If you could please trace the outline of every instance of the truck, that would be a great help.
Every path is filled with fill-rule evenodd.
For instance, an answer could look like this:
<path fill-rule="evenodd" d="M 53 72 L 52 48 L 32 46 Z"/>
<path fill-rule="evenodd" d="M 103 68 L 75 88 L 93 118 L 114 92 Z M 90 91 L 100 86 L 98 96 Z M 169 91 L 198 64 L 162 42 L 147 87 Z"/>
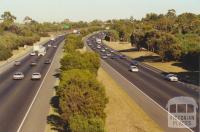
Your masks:
<path fill-rule="evenodd" d="M 46 53 L 46 48 L 44 46 L 40 45 L 34 45 L 33 48 L 33 52 L 37 53 L 38 56 L 44 56 Z"/>

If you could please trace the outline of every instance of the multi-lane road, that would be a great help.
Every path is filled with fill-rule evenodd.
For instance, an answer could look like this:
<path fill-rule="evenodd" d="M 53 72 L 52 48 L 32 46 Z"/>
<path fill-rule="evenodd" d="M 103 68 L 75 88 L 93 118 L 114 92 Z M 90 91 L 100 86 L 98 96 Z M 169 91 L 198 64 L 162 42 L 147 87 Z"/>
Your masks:
<path fill-rule="evenodd" d="M 147 67 L 141 63 L 139 63 L 138 68 L 139 68 L 139 72 L 135 73 L 129 71 L 129 68 L 131 63 L 130 59 L 126 59 L 129 57 L 119 58 L 120 53 L 116 51 L 115 52 L 110 54 L 115 55 L 119 56 L 118 57 L 113 59 L 112 57 L 107 56 L 107 58 L 103 58 L 103 62 L 105 62 L 121 75 L 129 82 L 133 84 L 135 86 L 154 101 L 160 106 L 164 109 L 166 109 L 166 106 L 169 100 L 175 97 L 184 96 L 191 97 L 195 99 L 197 103 L 199 98 L 199 93 L 195 90 L 191 88 L 187 85 L 179 82 L 171 82 L 164 79 L 163 75 L 159 74 L 155 70 L 148 67 Z M 100 54 L 101 57 L 107 55 L 104 53 L 112 51 L 112 49 L 103 44 L 97 44 L 95 37 L 96 38 L 101 38 L 102 34 L 100 33 L 90 37 L 86 41 L 89 47 L 96 52 Z M 97 45 L 101 45 L 101 49 L 100 47 L 98 50 Z M 107 50 L 103 52 L 101 50 L 102 48 Z M 198 127 L 197 127 L 193 130 L 198 131 Z M 131 95 L 130 91 L 132 90 L 128 90 Z M 198 125 L 198 120 L 197 123 Z"/>
<path fill-rule="evenodd" d="M 13 132 L 17 131 L 23 121 L 26 114 L 39 88 L 50 66 L 50 65 L 44 63 L 47 58 L 52 60 L 60 43 L 64 40 L 64 36 L 59 36 L 52 44 L 58 46 L 55 48 L 53 47 L 49 47 L 45 56 L 41 57 L 29 55 L 22 59 L 20 66 L 13 66 L 4 72 L 0 73 L 0 131 L 7 132 Z M 158 109 L 152 104 L 148 100 L 146 105 L 140 104 L 148 112 L 154 116 L 156 116 L 158 124 L 162 124 L 162 121 L 158 122 L 161 118 L 167 119 L 166 115 L 163 116 L 162 112 L 160 110 L 166 109 L 166 105 L 169 99 L 179 96 L 185 96 L 194 98 L 198 102 L 199 97 L 199 93 L 185 84 L 177 82 L 171 82 L 164 80 L 163 76 L 155 71 L 155 70 L 145 66 L 141 63 L 138 64 L 139 72 L 137 73 L 133 73 L 129 71 L 130 63 L 130 59 L 126 59 L 129 57 L 121 58 L 117 58 L 113 59 L 110 57 L 105 58 L 107 59 L 103 59 L 102 63 L 109 71 L 109 67 L 111 67 L 111 74 L 113 74 L 113 77 L 119 79 L 119 78 L 115 76 L 120 76 L 124 77 L 120 79 L 122 85 L 124 82 L 125 89 L 129 95 L 138 98 L 135 98 L 138 102 L 145 103 L 144 98 L 134 87 L 136 87 L 160 106 L 163 109 Z M 98 45 L 95 38 L 97 37 L 101 38 L 102 35 L 97 34 L 92 36 L 87 39 L 87 43 L 90 44 L 90 48 L 96 52 L 100 54 L 100 57 L 106 53 L 101 52 L 101 50 L 96 47 Z M 25 77 L 23 80 L 13 80 L 12 78 L 13 74 L 18 71 L 24 73 Z M 39 80 L 35 81 L 31 80 L 31 75 L 35 72 L 40 72 L 43 77 Z M 32 61 L 36 61 L 38 65 L 31 67 L 30 65 Z M 105 49 L 107 47 L 107 51 L 113 50 L 110 48 L 103 44 L 100 45 Z M 112 55 L 121 55 L 116 50 Z M 48 44 L 53 42 L 48 41 L 44 46 L 48 47 Z M 198 127 L 192 130 L 198 131 Z M 117 71 L 116 75 L 113 71 Z M 128 85 L 129 82 L 132 85 Z"/>
<path fill-rule="evenodd" d="M 7 70 L 0 74 L 0 131 L 5 132 L 13 132 L 17 131 L 23 120 L 41 84 L 50 66 L 50 64 L 44 64 L 45 60 L 48 59 L 53 60 L 53 58 L 60 43 L 64 40 L 64 36 L 59 36 L 53 41 L 49 41 L 43 45 L 48 48 L 47 51 L 46 55 L 41 57 L 28 55 L 21 60 L 21 65 L 17 66 L 13 66 Z M 24 73 L 25 77 L 23 80 L 13 80 L 13 74 L 18 71 Z M 42 77 L 40 80 L 31 80 L 31 76 L 33 72 L 37 72 L 41 73 Z M 36 66 L 30 66 L 30 65 L 32 61 L 38 62 Z M 57 47 L 48 47 L 48 44 L 50 43 L 56 46 Z M 38 110 L 40 109 L 39 107 Z"/>

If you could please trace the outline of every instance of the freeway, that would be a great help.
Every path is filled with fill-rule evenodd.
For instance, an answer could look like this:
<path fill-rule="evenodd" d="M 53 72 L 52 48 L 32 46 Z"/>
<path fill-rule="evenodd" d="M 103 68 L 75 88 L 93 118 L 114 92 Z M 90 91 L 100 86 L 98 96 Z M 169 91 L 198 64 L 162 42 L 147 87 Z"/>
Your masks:
<path fill-rule="evenodd" d="M 165 80 L 162 75 L 157 73 L 152 69 L 148 67 L 146 67 L 141 63 L 138 64 L 139 72 L 137 73 L 133 73 L 129 71 L 129 69 L 131 62 L 127 57 L 123 58 L 118 58 L 112 59 L 112 58 L 108 56 L 107 58 L 103 58 L 103 62 L 105 62 L 110 66 L 127 80 L 133 84 L 154 101 L 160 106 L 164 109 L 166 109 L 166 106 L 169 100 L 175 97 L 182 96 L 192 97 L 193 98 L 198 102 L 199 97 L 199 93 L 188 86 L 182 83 L 176 82 L 170 82 Z M 86 40 L 89 47 L 99 54 L 101 57 L 105 55 L 105 50 L 103 53 L 100 48 L 99 50 L 97 47 L 96 39 L 94 38 L 102 38 L 102 34 L 95 34 Z M 105 49 L 105 48 L 109 49 L 107 51 L 113 50 L 110 48 L 103 44 L 99 44 Z M 120 53 L 116 51 L 112 54 L 116 55 L 120 55 Z M 133 91 L 129 89 L 129 91 L 128 95 L 132 94 L 133 95 L 135 93 L 129 93 Z M 192 130 L 197 131 L 198 131 L 198 126 Z M 164 117 L 162 117 L 166 119 L 168 118 Z M 159 114 L 159 110 L 157 113 Z M 197 123 L 198 124 L 198 120 Z"/>
<path fill-rule="evenodd" d="M 44 78 L 50 66 L 49 64 L 44 64 L 45 60 L 48 59 L 53 60 L 53 58 L 60 43 L 64 40 L 64 36 L 59 36 L 52 42 L 53 41 L 49 41 L 43 46 L 48 47 L 46 55 L 41 57 L 35 56 L 31 56 L 29 55 L 22 59 L 21 61 L 21 65 L 12 67 L 0 74 L 0 131 L 7 132 L 13 132 L 17 131 L 23 120 L 25 115 L 27 112 Z M 13 75 L 16 71 L 23 72 L 25 76 L 26 77 L 22 80 L 13 80 L 12 77 Z M 31 80 L 31 74 L 35 72 L 40 72 L 42 76 L 43 77 L 39 80 Z M 32 61 L 36 61 L 38 65 L 30 67 L 30 64 Z M 46 46 L 50 43 L 56 46 L 57 47 L 50 47 Z"/>

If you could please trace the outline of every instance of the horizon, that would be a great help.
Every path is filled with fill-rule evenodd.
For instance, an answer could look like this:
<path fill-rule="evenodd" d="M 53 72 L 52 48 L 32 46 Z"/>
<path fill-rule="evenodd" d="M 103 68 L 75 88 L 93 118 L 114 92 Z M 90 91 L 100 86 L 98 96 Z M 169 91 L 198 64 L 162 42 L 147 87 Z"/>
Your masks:
<path fill-rule="evenodd" d="M 187 12 L 196 14 L 200 14 L 200 8 L 197 6 L 200 5 L 200 1 L 196 0 L 184 1 L 177 0 L 177 1 L 172 0 L 164 1 L 158 0 L 154 0 L 150 3 L 146 2 L 146 0 L 137 1 L 135 0 L 126 0 L 122 2 L 119 0 L 108 0 L 110 1 L 103 0 L 101 1 L 93 0 L 77 1 L 79 0 L 70 1 L 60 0 L 59 2 L 54 0 L 49 1 L 47 0 L 40 1 L 38 0 L 33 1 L 21 0 L 16 1 L 6 0 L 1 0 L 1 5 L 0 14 L 3 14 L 4 11 L 10 11 L 13 15 L 17 17 L 16 22 L 23 22 L 24 17 L 28 16 L 35 20 L 39 22 L 60 22 L 67 19 L 74 22 L 81 21 L 89 22 L 95 20 L 101 20 L 103 21 L 115 19 L 129 19 L 132 15 L 134 19 L 141 20 L 139 19 L 144 18 L 147 13 L 165 14 L 170 9 L 175 9 L 177 15 Z"/>

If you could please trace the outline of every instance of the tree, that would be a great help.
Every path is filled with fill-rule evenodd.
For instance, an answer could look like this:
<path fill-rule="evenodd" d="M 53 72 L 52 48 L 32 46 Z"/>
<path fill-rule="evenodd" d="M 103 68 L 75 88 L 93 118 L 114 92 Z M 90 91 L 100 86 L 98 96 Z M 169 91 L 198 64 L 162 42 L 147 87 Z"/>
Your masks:
<path fill-rule="evenodd" d="M 8 11 L 7 11 L 5 12 L 1 15 L 1 17 L 3 20 L 3 25 L 4 25 L 6 30 L 13 24 L 16 19 L 17 18 Z"/>
<path fill-rule="evenodd" d="M 28 16 L 27 15 L 24 19 L 24 22 L 27 24 L 31 22 L 32 20 L 32 18 Z"/>
<path fill-rule="evenodd" d="M 166 15 L 167 17 L 172 18 L 172 19 L 176 17 L 176 11 L 174 9 L 170 9 L 170 11 L 169 9 Z"/>

